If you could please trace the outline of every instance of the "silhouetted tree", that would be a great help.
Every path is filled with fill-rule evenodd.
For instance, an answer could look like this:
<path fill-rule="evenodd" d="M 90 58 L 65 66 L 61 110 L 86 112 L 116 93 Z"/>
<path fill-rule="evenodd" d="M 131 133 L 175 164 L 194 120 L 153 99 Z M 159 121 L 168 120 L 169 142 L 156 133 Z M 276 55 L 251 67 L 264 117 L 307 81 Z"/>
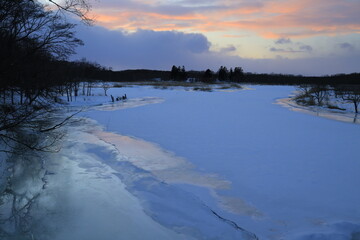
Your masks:
<path fill-rule="evenodd" d="M 218 80 L 221 81 L 225 81 L 229 80 L 229 73 L 226 67 L 225 66 L 221 66 L 218 71 Z"/>
<path fill-rule="evenodd" d="M 244 79 L 244 73 L 242 68 L 240 67 L 235 67 L 234 71 L 231 78 L 231 81 L 240 82 Z"/>
<path fill-rule="evenodd" d="M 213 80 L 213 72 L 209 69 L 207 69 L 204 73 L 202 77 L 202 81 L 205 82 L 212 82 Z"/>
<path fill-rule="evenodd" d="M 234 73 L 233 68 L 230 68 L 229 73 L 229 80 L 232 81 L 233 81 Z"/>
<path fill-rule="evenodd" d="M 175 67 L 177 66 L 173 65 L 170 73 L 170 80 L 178 81 L 182 81 L 186 80 L 186 71 L 184 66 L 180 67 L 181 66 Z"/>
<path fill-rule="evenodd" d="M 187 77 L 186 71 L 184 66 L 183 65 L 180 71 L 180 79 L 184 81 L 188 78 Z"/>
<path fill-rule="evenodd" d="M 174 65 L 173 64 L 170 75 L 170 80 L 177 80 L 179 73 L 179 68 Z"/>

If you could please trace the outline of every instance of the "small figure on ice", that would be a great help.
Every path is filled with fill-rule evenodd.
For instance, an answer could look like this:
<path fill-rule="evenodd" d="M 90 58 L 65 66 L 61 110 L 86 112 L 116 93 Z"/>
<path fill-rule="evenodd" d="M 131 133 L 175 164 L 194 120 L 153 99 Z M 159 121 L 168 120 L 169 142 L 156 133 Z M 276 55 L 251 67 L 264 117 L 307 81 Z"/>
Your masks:
<path fill-rule="evenodd" d="M 127 95 L 126 94 L 120 97 L 116 97 L 114 100 L 114 98 L 111 94 L 111 99 L 113 103 L 115 100 L 118 101 L 125 101 L 127 99 Z"/>

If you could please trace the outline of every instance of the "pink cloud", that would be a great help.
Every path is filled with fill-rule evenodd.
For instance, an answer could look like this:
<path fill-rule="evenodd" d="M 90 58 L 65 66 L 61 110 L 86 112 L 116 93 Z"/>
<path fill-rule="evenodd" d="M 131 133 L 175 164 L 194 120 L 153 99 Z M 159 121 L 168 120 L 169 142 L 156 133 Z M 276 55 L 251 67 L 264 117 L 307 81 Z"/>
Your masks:
<path fill-rule="evenodd" d="M 234 1 L 202 1 L 196 2 L 184 1 L 177 4 L 167 4 L 159 2 L 123 1 L 109 1 L 103 0 L 98 8 L 94 8 L 95 13 L 99 15 L 98 20 L 99 24 L 112 29 L 119 28 L 130 30 L 140 29 L 165 30 L 181 30 L 186 29 L 192 31 L 206 32 L 207 31 L 251 31 L 263 37 L 272 38 L 278 38 L 283 36 L 292 37 L 305 37 L 317 35 L 332 35 L 339 34 L 360 33 L 360 5 L 357 1 L 345 0 L 341 1 L 333 0 L 303 0 L 253 1 L 245 0 L 234 3 Z"/>

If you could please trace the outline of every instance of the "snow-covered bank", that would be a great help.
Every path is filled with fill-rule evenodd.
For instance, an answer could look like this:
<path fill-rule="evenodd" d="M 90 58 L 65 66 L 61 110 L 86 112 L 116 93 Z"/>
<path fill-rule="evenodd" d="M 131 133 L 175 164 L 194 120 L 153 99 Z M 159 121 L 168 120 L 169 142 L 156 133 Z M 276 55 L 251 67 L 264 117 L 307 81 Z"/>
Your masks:
<path fill-rule="evenodd" d="M 303 113 L 326 118 L 344 122 L 351 123 L 360 124 L 360 119 L 359 114 L 350 112 L 346 112 L 317 106 L 302 106 L 298 104 L 294 101 L 292 97 L 287 98 L 279 99 L 276 102 L 283 106 L 293 111 L 301 112 Z"/>

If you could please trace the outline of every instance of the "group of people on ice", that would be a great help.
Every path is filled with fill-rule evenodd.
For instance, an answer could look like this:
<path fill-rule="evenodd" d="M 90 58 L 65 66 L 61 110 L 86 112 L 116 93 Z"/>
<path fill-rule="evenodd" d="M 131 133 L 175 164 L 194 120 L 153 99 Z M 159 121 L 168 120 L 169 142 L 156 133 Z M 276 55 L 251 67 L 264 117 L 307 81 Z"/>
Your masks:
<path fill-rule="evenodd" d="M 114 98 L 111 94 L 111 98 L 112 102 L 115 102 L 115 100 L 118 101 L 123 101 L 127 99 L 127 95 L 125 93 L 123 96 Z"/>

